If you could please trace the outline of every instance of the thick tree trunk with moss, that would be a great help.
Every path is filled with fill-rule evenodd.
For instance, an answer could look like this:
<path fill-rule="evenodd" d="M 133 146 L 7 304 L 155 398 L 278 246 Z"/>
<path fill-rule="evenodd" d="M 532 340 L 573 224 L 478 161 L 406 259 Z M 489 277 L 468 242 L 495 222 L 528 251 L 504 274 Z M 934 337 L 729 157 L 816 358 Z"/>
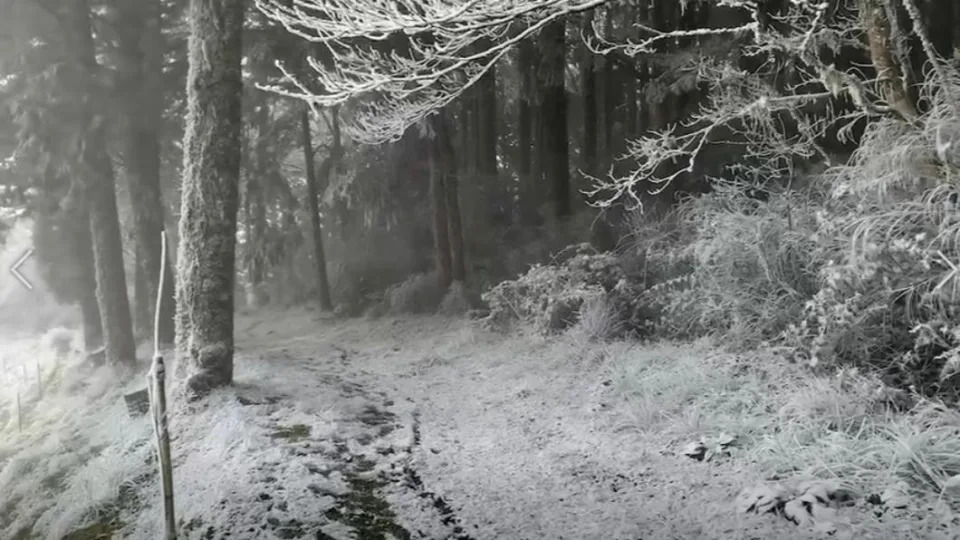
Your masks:
<path fill-rule="evenodd" d="M 84 199 L 88 210 L 95 268 L 96 293 L 100 314 L 107 359 L 113 366 L 132 366 L 136 359 L 136 349 L 127 290 L 113 167 L 106 145 L 106 126 L 103 113 L 94 108 L 95 79 L 101 69 L 96 60 L 90 17 L 90 8 L 86 0 L 71 0 L 68 5 L 69 20 L 72 26 L 73 50 L 77 56 L 79 78 L 88 94 L 81 111 L 83 147 L 80 156 Z"/>
<path fill-rule="evenodd" d="M 187 113 L 184 149 L 185 158 L 179 235 L 177 307 L 177 351 L 179 360 L 189 367 L 187 385 L 193 398 L 201 397 L 214 387 L 230 384 L 233 378 L 235 253 L 241 150 L 241 103 L 242 99 L 241 52 L 244 2 L 236 0 L 191 0 L 188 13 L 189 30 L 189 70 L 187 80 Z"/>
<path fill-rule="evenodd" d="M 318 198 L 320 194 L 314 169 L 313 149 L 310 122 L 310 108 L 304 107 L 301 117 L 302 143 L 305 162 L 305 171 L 308 195 L 308 206 L 310 214 L 317 279 L 317 299 L 321 310 L 329 311 L 333 308 L 331 298 L 323 238 L 323 233 Z"/>
<path fill-rule="evenodd" d="M 147 313 L 147 335 L 153 335 L 153 318 L 162 264 L 164 268 L 163 296 L 160 304 L 159 339 L 162 344 L 173 344 L 175 336 L 174 311 L 174 276 L 168 260 L 161 261 L 161 242 L 164 229 L 164 213 L 160 182 L 160 153 L 159 130 L 162 118 L 163 98 L 161 94 L 162 42 L 159 5 L 145 0 L 128 0 L 117 4 L 122 21 L 117 25 L 120 50 L 118 81 L 123 98 L 126 134 L 123 138 L 125 167 L 132 207 L 138 258 L 137 267 L 142 279 L 143 296 L 135 295 L 137 314 Z"/>
<path fill-rule="evenodd" d="M 877 73 L 879 92 L 889 107 L 895 111 L 903 118 L 908 120 L 915 118 L 918 114 L 915 104 L 910 96 L 905 83 L 903 72 L 893 53 L 891 35 L 891 27 L 882 0 L 861 0 L 860 5 L 863 22 L 872 63 Z"/>

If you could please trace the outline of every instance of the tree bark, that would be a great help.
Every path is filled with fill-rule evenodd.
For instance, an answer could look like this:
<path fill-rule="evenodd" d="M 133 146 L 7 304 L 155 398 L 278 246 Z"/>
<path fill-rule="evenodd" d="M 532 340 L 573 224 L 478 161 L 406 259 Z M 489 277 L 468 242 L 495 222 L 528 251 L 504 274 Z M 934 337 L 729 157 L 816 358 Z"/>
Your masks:
<path fill-rule="evenodd" d="M 497 130 L 497 99 L 496 70 L 491 68 L 477 83 L 478 93 L 477 100 L 479 113 L 477 117 L 477 169 L 479 174 L 483 176 L 483 182 L 488 186 L 494 186 L 498 175 L 497 148 L 498 137 Z"/>
<path fill-rule="evenodd" d="M 162 344 L 173 345 L 175 338 L 175 323 L 174 276 L 168 260 L 161 260 L 161 246 L 162 234 L 165 229 L 160 177 L 161 167 L 159 129 L 162 119 L 163 97 L 161 93 L 162 41 L 159 4 L 143 0 L 126 0 L 117 4 L 122 21 L 118 25 L 121 56 L 118 67 L 125 116 L 124 159 L 135 229 L 135 240 L 138 255 L 137 268 L 142 274 L 143 298 L 135 296 L 136 314 L 147 313 L 148 335 L 153 333 L 153 315 L 156 305 L 162 264 L 164 268 L 163 297 L 160 302 L 159 339 Z"/>
<path fill-rule="evenodd" d="M 888 20 L 881 0 L 861 0 L 861 13 L 866 32 L 867 40 L 872 63 L 877 73 L 878 79 L 879 92 L 890 108 L 897 112 L 904 119 L 909 120 L 915 118 L 918 114 L 916 105 L 910 97 L 904 82 L 904 76 L 900 66 L 894 56 L 892 49 L 890 24 Z"/>
<path fill-rule="evenodd" d="M 554 210 L 556 218 L 564 218 L 570 215 L 572 211 L 569 168 L 569 154 L 567 134 L 567 102 L 565 84 L 566 25 L 564 20 L 560 20 L 547 26 L 542 32 L 544 47 L 541 52 L 544 59 L 545 77 L 543 96 L 544 135 L 547 139 L 544 171 L 551 183 L 554 202 Z"/>
<path fill-rule="evenodd" d="M 638 106 L 637 102 L 638 92 L 638 78 L 636 74 L 627 69 L 622 69 L 622 86 L 624 94 L 623 98 L 625 103 L 623 136 L 624 142 L 623 149 L 625 150 L 625 141 L 633 139 L 638 135 Z M 634 24 L 637 22 L 638 12 L 633 6 L 628 5 L 625 9 L 625 14 L 628 24 L 628 28 L 625 33 L 628 39 L 632 41 L 637 39 L 632 29 Z M 695 9 L 695 5 L 690 5 L 687 9 Z"/>
<path fill-rule="evenodd" d="M 325 311 L 329 311 L 333 308 L 331 298 L 323 239 L 323 232 L 318 199 L 320 195 L 314 169 L 313 149 L 310 122 L 310 111 L 309 107 L 304 107 L 301 117 L 302 141 L 305 163 L 305 169 L 308 197 L 308 206 L 310 213 L 317 278 L 317 298 L 320 308 Z"/>
<path fill-rule="evenodd" d="M 456 165 L 457 160 L 450 133 L 450 123 L 447 111 L 441 111 L 433 116 L 431 120 L 434 125 L 436 149 L 436 161 L 442 174 L 442 181 L 448 226 L 447 230 L 451 267 L 451 280 L 463 282 L 466 278 L 465 253 L 459 197 L 459 184 Z"/>
<path fill-rule="evenodd" d="M 270 121 L 269 106 L 266 100 L 262 100 L 256 108 L 256 139 L 253 145 L 252 166 L 246 175 L 245 190 L 245 205 L 248 212 L 246 217 L 249 222 L 249 235 L 246 242 L 247 252 L 247 275 L 250 297 L 254 306 L 262 305 L 266 300 L 263 296 L 262 285 L 266 278 L 266 260 L 267 206 L 265 188 L 269 170 L 269 131 L 268 126 Z"/>
<path fill-rule="evenodd" d="M 580 64 L 583 80 L 583 120 L 582 165 L 585 172 L 590 175 L 597 175 L 597 97 L 596 93 L 597 87 L 597 76 L 594 68 L 593 53 L 585 43 L 580 47 L 582 56 Z M 588 37 L 593 31 L 594 9 L 582 15 L 581 33 Z"/>
<path fill-rule="evenodd" d="M 133 322 L 135 334 L 139 339 L 148 338 L 151 336 L 154 323 L 149 307 L 150 303 L 150 295 L 147 284 L 145 272 L 144 257 L 139 245 L 135 245 L 134 284 L 134 300 L 132 309 L 133 315 Z"/>
<path fill-rule="evenodd" d="M 72 234 L 73 257 L 78 269 L 79 305 L 81 311 L 85 352 L 89 353 L 103 346 L 103 329 L 96 291 L 96 283 L 95 264 L 93 256 L 93 242 L 89 225 L 90 219 L 85 200 L 80 208 L 76 209 L 76 215 L 71 215 L 69 219 L 75 223 Z"/>
<path fill-rule="evenodd" d="M 519 190 L 519 216 L 521 224 L 528 226 L 536 223 L 537 204 L 536 175 L 534 171 L 534 133 L 535 121 L 534 112 L 536 105 L 535 45 L 530 41 L 524 41 L 519 46 L 518 56 L 519 74 L 521 81 L 520 98 L 518 110 L 518 143 L 519 159 L 518 172 L 520 185 Z"/>
<path fill-rule="evenodd" d="M 80 157 L 85 201 L 89 212 L 98 305 L 108 362 L 114 366 L 132 366 L 136 360 L 136 350 L 127 291 L 113 167 L 110 157 L 107 151 L 104 113 L 95 109 L 92 104 L 95 91 L 94 81 L 100 69 L 96 59 L 90 17 L 90 10 L 87 0 L 72 0 L 69 4 L 69 19 L 72 25 L 73 49 L 76 55 L 86 99 L 81 111 L 81 124 L 83 145 Z"/>
<path fill-rule="evenodd" d="M 617 146 L 613 139 L 614 114 L 617 103 L 617 96 L 612 58 L 604 58 L 602 65 L 601 90 L 603 136 L 605 157 L 608 163 L 612 163 L 616 158 Z M 613 10 L 612 6 L 607 6 L 604 21 L 604 36 L 610 39 L 612 32 Z"/>
<path fill-rule="evenodd" d="M 432 210 L 434 241 L 437 273 L 439 286 L 445 290 L 451 284 L 453 277 L 451 249 L 449 238 L 449 217 L 446 199 L 442 158 L 440 154 L 436 140 L 436 134 L 434 134 L 434 140 L 429 142 L 428 147 L 430 178 L 430 190 L 432 202 Z"/>
<path fill-rule="evenodd" d="M 177 351 L 181 361 L 191 369 L 186 382 L 192 398 L 202 397 L 214 387 L 230 384 L 233 378 L 235 253 L 241 149 L 241 114 L 242 86 L 241 67 L 244 2 L 233 0 L 191 0 L 189 7 L 189 69 L 187 83 L 187 114 L 184 147 L 185 158 L 179 238 L 177 306 Z"/>

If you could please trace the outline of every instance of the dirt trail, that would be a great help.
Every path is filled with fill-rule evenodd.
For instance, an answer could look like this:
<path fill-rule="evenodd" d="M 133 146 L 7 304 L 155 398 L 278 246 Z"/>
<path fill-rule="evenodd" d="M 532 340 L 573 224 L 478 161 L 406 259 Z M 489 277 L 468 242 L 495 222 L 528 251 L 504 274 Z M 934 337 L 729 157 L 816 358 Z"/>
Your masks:
<path fill-rule="evenodd" d="M 735 516 L 732 502 L 743 485 L 757 481 L 754 472 L 722 463 L 704 464 L 668 452 L 669 441 L 650 440 L 631 425 L 629 413 L 617 399 L 599 362 L 561 342 L 526 337 L 495 335 L 471 328 L 466 322 L 432 318 L 336 322 L 317 318 L 309 313 L 285 313 L 238 320 L 240 358 L 268 363 L 276 381 L 283 381 L 288 394 L 274 397 L 281 402 L 320 392 L 336 403 L 336 421 L 348 436 L 278 436 L 295 457 L 325 452 L 349 488 L 338 494 L 313 488 L 313 495 L 334 499 L 323 524 L 273 523 L 281 537 L 294 538 L 319 525 L 318 538 L 540 539 L 751 538 L 806 538 L 796 527 L 772 518 Z M 261 394 L 271 380 L 244 381 L 242 368 L 237 378 Z"/>
<path fill-rule="evenodd" d="M 184 539 L 281 539 L 580 540 L 811 538 L 816 536 L 776 516 L 738 515 L 734 499 L 742 489 L 764 480 L 758 469 L 740 457 L 697 462 L 679 454 L 691 433 L 700 432 L 695 416 L 669 416 L 671 429 L 650 428 L 650 410 L 639 411 L 616 388 L 630 377 L 615 366 L 658 366 L 654 371 L 709 363 L 710 348 L 587 343 L 570 337 L 550 338 L 487 333 L 463 320 L 438 317 L 336 320 L 305 311 L 262 312 L 238 316 L 234 386 L 219 389 L 197 405 L 171 398 L 171 428 L 177 513 Z M 109 372 L 66 376 L 65 381 L 83 380 L 79 394 L 45 395 L 42 413 L 30 418 L 29 431 L 0 445 L 0 459 L 10 458 L 0 477 L 0 538 L 87 538 L 102 534 L 135 539 L 160 537 L 163 526 L 150 426 L 144 417 L 131 419 Z M 907 529 L 870 536 L 852 522 L 832 538 L 920 538 Z M 684 403 L 648 400 L 655 413 Z M 659 394 L 658 371 L 643 392 Z M 870 510 L 858 508 L 843 518 L 870 515 Z M 696 383 L 703 374 L 680 372 Z"/>

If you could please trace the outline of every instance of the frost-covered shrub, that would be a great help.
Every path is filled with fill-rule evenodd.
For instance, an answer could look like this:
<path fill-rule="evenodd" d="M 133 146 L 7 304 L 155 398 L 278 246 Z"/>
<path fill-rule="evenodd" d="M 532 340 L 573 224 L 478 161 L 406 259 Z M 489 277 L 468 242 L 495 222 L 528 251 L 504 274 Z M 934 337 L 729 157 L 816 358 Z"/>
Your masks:
<path fill-rule="evenodd" d="M 813 365 L 864 364 L 880 370 L 888 382 L 933 396 L 954 387 L 951 363 L 960 345 L 960 263 L 960 221 L 957 210 L 955 181 L 960 177 L 960 160 L 947 142 L 960 140 L 960 107 L 944 92 L 928 95 L 933 107 L 915 125 L 893 120 L 878 121 L 868 128 L 860 147 L 848 164 L 829 170 L 824 179 L 831 189 L 831 201 L 816 216 L 816 257 L 822 264 L 818 274 L 819 290 L 804 306 L 803 319 L 787 329 L 782 337 Z M 950 72 L 950 93 L 960 92 L 960 73 Z"/>
<path fill-rule="evenodd" d="M 398 284 L 388 289 L 385 296 L 390 313 L 396 314 L 409 313 L 427 313 L 436 311 L 443 299 L 445 291 L 440 287 L 439 280 L 436 274 L 432 272 L 414 274 Z"/>
<path fill-rule="evenodd" d="M 774 337 L 791 323 L 799 319 L 803 303 L 816 292 L 816 262 L 813 256 L 815 223 L 808 213 L 815 201 L 795 193 L 773 193 L 765 203 L 748 197 L 741 186 L 720 186 L 713 192 L 688 202 L 680 211 L 678 217 L 684 229 L 680 243 L 669 246 L 667 256 L 659 256 L 663 270 L 649 282 L 643 298 L 661 308 L 657 329 L 664 335 L 685 337 L 709 334 L 724 334 L 740 345 L 750 345 Z M 671 276 L 667 269 L 676 272 L 686 267 L 688 272 Z"/>
<path fill-rule="evenodd" d="M 624 322 L 624 327 L 630 327 L 635 318 L 636 310 L 636 290 L 628 284 L 617 254 L 608 253 L 596 254 L 588 244 L 582 244 L 573 248 L 562 258 L 550 265 L 536 265 L 515 280 L 504 281 L 483 295 L 483 299 L 490 308 L 488 322 L 501 325 L 516 321 L 532 325 L 541 332 L 550 333 L 566 329 L 579 320 L 581 308 L 589 301 L 604 299 Z"/>
<path fill-rule="evenodd" d="M 448 289 L 441 302 L 438 309 L 439 313 L 447 315 L 463 315 L 468 313 L 477 303 L 471 290 L 462 282 L 453 282 Z"/>

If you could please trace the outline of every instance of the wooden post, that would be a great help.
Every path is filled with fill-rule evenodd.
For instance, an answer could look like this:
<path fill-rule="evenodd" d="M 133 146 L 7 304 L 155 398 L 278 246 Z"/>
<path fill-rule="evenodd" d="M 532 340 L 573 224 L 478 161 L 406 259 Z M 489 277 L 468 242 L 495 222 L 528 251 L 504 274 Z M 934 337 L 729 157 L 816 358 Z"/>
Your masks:
<path fill-rule="evenodd" d="M 158 462 L 160 469 L 160 473 L 165 522 L 164 540 L 177 540 L 173 485 L 172 464 L 168 426 L 165 389 L 165 372 L 164 361 L 160 353 L 159 334 L 160 318 L 161 314 L 160 307 L 163 296 L 163 286 L 167 247 L 165 233 L 162 234 L 161 266 L 154 325 L 155 341 L 155 347 L 151 369 L 147 377 L 152 416 L 156 438 Z"/>

